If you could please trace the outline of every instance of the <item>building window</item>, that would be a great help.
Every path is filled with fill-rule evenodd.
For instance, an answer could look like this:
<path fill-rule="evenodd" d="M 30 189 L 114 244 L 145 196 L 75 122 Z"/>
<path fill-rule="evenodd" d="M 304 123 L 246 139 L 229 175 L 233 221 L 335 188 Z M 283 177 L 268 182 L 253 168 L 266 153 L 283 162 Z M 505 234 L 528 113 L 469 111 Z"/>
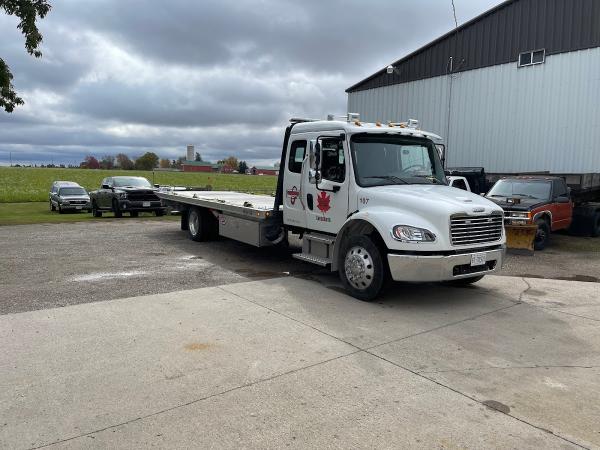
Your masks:
<path fill-rule="evenodd" d="M 538 50 L 525 52 L 520 53 L 519 58 L 519 62 L 518 66 L 520 67 L 527 66 L 544 63 L 545 61 L 545 49 Z"/>

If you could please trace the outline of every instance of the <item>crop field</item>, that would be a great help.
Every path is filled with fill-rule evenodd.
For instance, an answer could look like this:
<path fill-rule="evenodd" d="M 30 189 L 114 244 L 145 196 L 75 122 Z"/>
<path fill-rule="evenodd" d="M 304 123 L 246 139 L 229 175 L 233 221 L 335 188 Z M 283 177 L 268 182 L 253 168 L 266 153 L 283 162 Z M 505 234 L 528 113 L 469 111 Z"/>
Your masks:
<path fill-rule="evenodd" d="M 89 190 L 98 189 L 102 179 L 108 176 L 124 175 L 145 177 L 155 184 L 186 186 L 212 186 L 213 190 L 237 190 L 246 192 L 270 194 L 275 191 L 277 176 L 257 176 L 234 174 L 222 174 L 193 172 L 133 171 L 107 170 L 26 168 L 0 167 L 0 203 L 19 202 L 42 202 L 48 200 L 48 193 L 51 183 L 56 180 L 73 181 L 78 183 Z"/>

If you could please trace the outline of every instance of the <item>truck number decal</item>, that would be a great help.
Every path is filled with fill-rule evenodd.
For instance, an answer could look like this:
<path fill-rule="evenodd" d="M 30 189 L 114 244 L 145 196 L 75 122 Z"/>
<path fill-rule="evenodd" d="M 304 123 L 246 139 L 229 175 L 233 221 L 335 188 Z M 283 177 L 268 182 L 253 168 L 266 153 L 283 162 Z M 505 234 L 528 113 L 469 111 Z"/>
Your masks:
<path fill-rule="evenodd" d="M 359 199 L 360 203 L 365 205 L 368 204 L 369 200 L 369 198 L 363 197 L 362 197 Z"/>

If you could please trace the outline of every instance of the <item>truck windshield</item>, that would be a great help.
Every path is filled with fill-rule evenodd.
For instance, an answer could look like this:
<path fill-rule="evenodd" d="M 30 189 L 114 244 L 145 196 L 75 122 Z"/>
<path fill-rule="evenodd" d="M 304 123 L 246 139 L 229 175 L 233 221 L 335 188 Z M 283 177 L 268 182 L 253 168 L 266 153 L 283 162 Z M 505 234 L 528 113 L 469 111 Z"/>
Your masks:
<path fill-rule="evenodd" d="M 364 187 L 371 186 L 397 184 L 446 184 L 446 180 L 436 147 L 433 142 L 429 140 L 389 134 L 387 135 L 357 134 L 351 138 L 351 150 L 357 183 Z"/>
<path fill-rule="evenodd" d="M 117 178 L 114 178 L 114 187 L 127 187 L 129 186 L 134 187 L 152 187 L 150 183 L 147 179 L 143 178 L 133 177 L 121 177 Z"/>
<path fill-rule="evenodd" d="M 64 187 L 66 188 L 61 188 L 59 191 L 59 195 L 63 196 L 74 195 L 87 195 L 87 193 L 83 188 L 79 187 Z"/>
<path fill-rule="evenodd" d="M 548 181 L 511 180 L 510 180 L 499 180 L 488 193 L 486 197 L 527 198 L 541 200 L 546 200 L 550 199 L 551 187 L 551 183 Z"/>

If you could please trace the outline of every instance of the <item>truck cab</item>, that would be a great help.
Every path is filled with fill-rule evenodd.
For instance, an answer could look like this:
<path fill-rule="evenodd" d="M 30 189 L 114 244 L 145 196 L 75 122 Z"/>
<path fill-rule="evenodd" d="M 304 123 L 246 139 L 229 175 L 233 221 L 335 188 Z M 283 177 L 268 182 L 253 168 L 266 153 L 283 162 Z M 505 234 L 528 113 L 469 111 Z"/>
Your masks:
<path fill-rule="evenodd" d="M 442 281 L 469 283 L 479 280 L 482 276 L 500 270 L 503 261 L 505 240 L 502 208 L 487 199 L 464 190 L 449 187 L 435 141 L 440 137 L 420 130 L 416 121 L 386 125 L 363 123 L 353 118 L 347 120 L 305 121 L 291 124 L 281 166 L 283 223 L 284 227 L 303 236 L 303 251 L 295 257 L 339 271 L 343 283 L 354 296 L 370 300 L 379 293 L 387 275 L 397 281 L 419 282 Z"/>

